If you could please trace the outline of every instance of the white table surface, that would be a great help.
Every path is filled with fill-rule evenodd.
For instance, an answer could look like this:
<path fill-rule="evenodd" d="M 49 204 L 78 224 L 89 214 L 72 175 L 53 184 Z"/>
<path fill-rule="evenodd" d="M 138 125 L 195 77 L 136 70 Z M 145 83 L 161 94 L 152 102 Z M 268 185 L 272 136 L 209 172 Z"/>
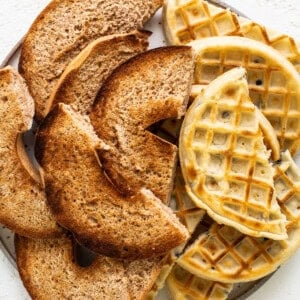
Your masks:
<path fill-rule="evenodd" d="M 228 3 L 255 20 L 273 28 L 289 34 L 295 37 L 300 41 L 300 0 L 288 0 L 284 1 L 280 0 L 224 0 Z M 32 21 L 39 12 L 50 0 L 0 0 L 0 62 L 3 61 L 13 47 L 22 37 L 26 32 Z M 269 281 L 249 298 L 249 300 L 296 300 L 300 299 L 300 250 L 298 253 L 282 266 Z M 17 300 L 30 299 L 19 278 L 17 272 L 0 250 L 0 300 Z"/>

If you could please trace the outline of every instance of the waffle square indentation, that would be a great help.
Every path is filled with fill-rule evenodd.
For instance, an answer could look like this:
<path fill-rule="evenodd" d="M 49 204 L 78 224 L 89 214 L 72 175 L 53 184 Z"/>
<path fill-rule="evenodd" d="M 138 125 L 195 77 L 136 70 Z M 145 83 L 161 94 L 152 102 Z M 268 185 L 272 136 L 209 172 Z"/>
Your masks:
<path fill-rule="evenodd" d="M 222 273 L 229 275 L 233 275 L 237 273 L 242 267 L 239 261 L 235 257 L 232 253 L 228 252 L 221 260 L 218 261 L 218 269 L 220 269 Z"/>
<path fill-rule="evenodd" d="M 284 94 L 276 93 L 269 93 L 266 98 L 266 103 L 265 108 L 268 109 L 274 109 L 283 110 L 285 105 L 285 96 Z"/>
<path fill-rule="evenodd" d="M 270 192 L 270 188 L 263 188 L 263 187 L 252 184 L 250 188 L 249 197 L 249 201 L 252 203 L 260 204 L 263 207 L 268 207 L 268 203 Z M 262 217 L 261 214 L 255 213 L 254 212 L 256 220 L 257 219 L 260 219 L 261 221 Z"/>

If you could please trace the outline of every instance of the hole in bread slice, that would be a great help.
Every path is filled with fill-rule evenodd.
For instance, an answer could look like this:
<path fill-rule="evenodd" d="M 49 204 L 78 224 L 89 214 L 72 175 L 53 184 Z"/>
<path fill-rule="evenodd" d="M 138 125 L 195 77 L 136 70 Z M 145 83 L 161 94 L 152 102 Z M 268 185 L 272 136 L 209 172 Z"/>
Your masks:
<path fill-rule="evenodd" d="M 85 247 L 74 241 L 73 242 L 73 247 L 74 257 L 77 264 L 81 267 L 88 267 L 92 265 L 96 258 L 97 254 Z"/>

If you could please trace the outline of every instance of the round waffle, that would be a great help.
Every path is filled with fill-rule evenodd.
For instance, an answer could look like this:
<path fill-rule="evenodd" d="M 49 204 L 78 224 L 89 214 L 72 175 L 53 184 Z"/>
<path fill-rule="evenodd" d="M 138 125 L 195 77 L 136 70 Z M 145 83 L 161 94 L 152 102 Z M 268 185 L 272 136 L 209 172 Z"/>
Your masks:
<path fill-rule="evenodd" d="M 185 117 L 180 133 L 179 150 L 182 170 L 186 183 L 186 190 L 197 206 L 205 209 L 212 218 L 218 222 L 232 226 L 244 233 L 258 237 L 268 237 L 274 239 L 286 239 L 285 218 L 281 212 L 275 196 L 273 179 L 274 171 L 269 162 L 269 154 L 263 142 L 263 137 L 255 107 L 249 98 L 244 68 L 237 68 L 226 73 L 211 83 L 199 97 L 192 104 Z"/>
<path fill-rule="evenodd" d="M 244 67 L 247 71 L 250 97 L 254 103 L 259 108 L 269 121 L 275 130 L 282 150 L 289 149 L 292 154 L 295 154 L 300 145 L 300 77 L 294 67 L 281 55 L 273 49 L 259 42 L 240 37 L 213 37 L 189 43 L 195 49 L 197 57 L 196 60 L 195 83 L 203 85 L 208 84 L 218 76 L 222 74 L 226 71 L 235 67 Z"/>
<path fill-rule="evenodd" d="M 276 172 L 274 178 L 278 202 L 287 219 L 287 225 L 288 239 L 279 241 L 263 238 L 256 238 L 242 234 L 234 228 L 224 225 L 212 224 L 208 231 L 200 235 L 198 239 L 193 243 L 177 261 L 180 266 L 192 273 L 210 280 L 217 280 L 223 282 L 242 282 L 254 280 L 265 276 L 271 273 L 280 265 L 293 255 L 300 245 L 300 173 L 288 152 L 282 154 L 282 159 L 280 165 L 276 166 Z"/>
<path fill-rule="evenodd" d="M 233 285 L 228 283 L 223 283 L 204 279 L 196 276 L 187 271 L 182 268 L 176 263 L 167 279 L 167 285 L 173 300 L 182 300 L 186 299 L 195 300 L 209 300 L 217 299 L 219 300 L 226 299 L 233 287 Z"/>
<path fill-rule="evenodd" d="M 185 44 L 194 40 L 201 39 L 205 37 L 232 35 L 246 37 L 259 41 L 277 50 L 291 62 L 300 73 L 300 44 L 293 38 L 287 35 L 272 30 L 243 17 L 238 16 L 229 10 L 221 8 L 202 0 L 168 0 L 164 7 L 164 26 L 167 37 L 170 44 L 179 45 Z"/>

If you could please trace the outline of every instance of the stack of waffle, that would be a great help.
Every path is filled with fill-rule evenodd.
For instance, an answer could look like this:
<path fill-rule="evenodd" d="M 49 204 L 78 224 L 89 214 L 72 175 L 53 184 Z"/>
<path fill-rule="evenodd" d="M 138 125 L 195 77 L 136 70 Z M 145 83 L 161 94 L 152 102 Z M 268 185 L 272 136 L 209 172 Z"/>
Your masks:
<path fill-rule="evenodd" d="M 179 136 L 180 164 L 184 179 L 184 190 L 195 206 L 204 209 L 208 215 L 203 217 L 187 246 L 174 261 L 173 266 L 167 278 L 167 285 L 173 299 L 227 299 L 235 284 L 257 280 L 271 273 L 294 254 L 300 244 L 300 173 L 292 157 L 299 150 L 300 128 L 299 118 L 300 98 L 300 78 L 299 73 L 300 51 L 299 45 L 292 37 L 276 32 L 225 9 L 200 0 L 168 0 L 164 8 L 164 28 L 170 44 L 179 45 L 188 44 L 196 51 L 196 64 L 190 108 L 186 114 L 180 132 L 172 136 Z M 172 126 L 166 122 L 162 127 L 164 131 Z"/>

